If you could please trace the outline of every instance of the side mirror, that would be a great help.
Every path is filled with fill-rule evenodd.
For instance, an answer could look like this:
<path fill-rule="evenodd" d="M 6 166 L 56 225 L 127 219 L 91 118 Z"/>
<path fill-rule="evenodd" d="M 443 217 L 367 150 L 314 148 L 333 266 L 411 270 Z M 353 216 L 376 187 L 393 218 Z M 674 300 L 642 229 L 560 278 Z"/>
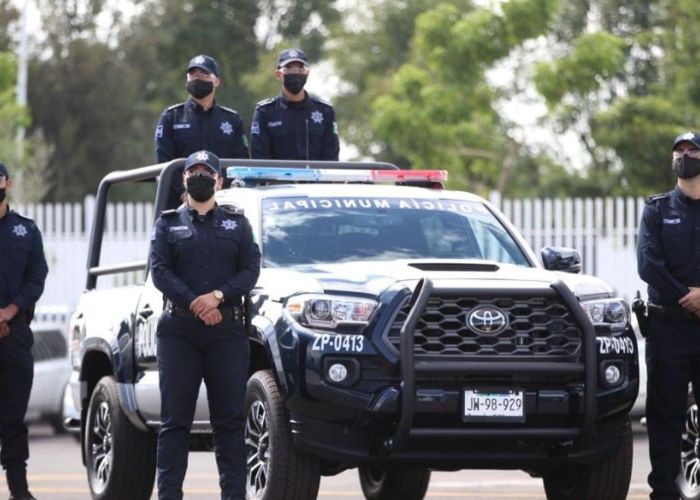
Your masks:
<path fill-rule="evenodd" d="M 541 249 L 541 257 L 545 269 L 555 271 L 562 271 L 572 273 L 580 273 L 582 268 L 580 253 L 574 249 L 562 247 L 552 247 L 546 246 Z"/>

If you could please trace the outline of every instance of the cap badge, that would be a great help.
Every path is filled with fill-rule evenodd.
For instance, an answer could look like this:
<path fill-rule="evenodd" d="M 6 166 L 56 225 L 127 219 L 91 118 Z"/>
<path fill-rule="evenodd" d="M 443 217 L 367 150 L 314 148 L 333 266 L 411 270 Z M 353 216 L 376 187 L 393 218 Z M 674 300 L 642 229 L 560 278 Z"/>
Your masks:
<path fill-rule="evenodd" d="M 689 131 L 690 132 L 687 132 L 680 137 L 680 141 L 681 140 L 693 141 L 695 139 L 695 135 L 694 133 Z"/>
<path fill-rule="evenodd" d="M 197 64 L 204 64 L 206 61 L 205 57 L 201 55 L 197 56 L 192 60 L 192 63 Z"/>
<path fill-rule="evenodd" d="M 209 160 L 209 156 L 208 153 L 204 152 L 199 152 L 198 154 L 197 152 L 196 159 L 199 161 L 205 162 Z"/>
<path fill-rule="evenodd" d="M 299 54 L 298 53 L 296 50 L 293 49 L 289 51 L 288 54 L 290 58 L 294 58 L 298 57 Z"/>
<path fill-rule="evenodd" d="M 231 135 L 233 132 L 233 126 L 227 121 L 221 122 L 220 129 L 224 135 Z"/>

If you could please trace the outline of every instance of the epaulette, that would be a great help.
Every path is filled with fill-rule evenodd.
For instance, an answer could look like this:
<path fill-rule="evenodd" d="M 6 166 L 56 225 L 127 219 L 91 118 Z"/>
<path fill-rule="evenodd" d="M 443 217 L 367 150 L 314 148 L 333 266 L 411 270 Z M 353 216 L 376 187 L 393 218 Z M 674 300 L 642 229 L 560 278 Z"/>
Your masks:
<path fill-rule="evenodd" d="M 170 106 L 165 110 L 168 111 L 169 111 L 179 107 L 184 106 L 185 102 L 181 102 Z"/>
<path fill-rule="evenodd" d="M 316 96 L 310 95 L 309 97 L 314 101 L 324 105 L 332 108 L 333 107 L 331 103 L 321 98 Z"/>
<path fill-rule="evenodd" d="M 222 109 L 226 111 L 237 115 L 238 114 L 237 111 L 231 108 L 223 106 L 218 106 Z"/>
<path fill-rule="evenodd" d="M 670 195 L 669 191 L 665 193 L 661 193 L 652 195 L 647 198 L 646 201 L 647 204 L 651 204 L 662 199 L 668 198 Z"/>
<path fill-rule="evenodd" d="M 169 210 L 165 210 L 161 211 L 161 216 L 165 217 L 169 217 L 174 215 L 177 214 L 177 209 L 167 209 Z"/>
<path fill-rule="evenodd" d="M 241 208 L 237 207 L 233 205 L 220 205 L 220 208 L 229 215 L 244 215 L 244 210 Z"/>
<path fill-rule="evenodd" d="M 257 102 L 256 107 L 259 107 L 268 105 L 276 101 L 276 97 L 270 97 L 268 98 L 267 98 Z"/>
<path fill-rule="evenodd" d="M 15 216 L 22 220 L 32 224 L 33 226 L 34 224 L 34 220 L 27 216 L 21 214 L 13 210 L 11 210 L 11 213 Z"/>

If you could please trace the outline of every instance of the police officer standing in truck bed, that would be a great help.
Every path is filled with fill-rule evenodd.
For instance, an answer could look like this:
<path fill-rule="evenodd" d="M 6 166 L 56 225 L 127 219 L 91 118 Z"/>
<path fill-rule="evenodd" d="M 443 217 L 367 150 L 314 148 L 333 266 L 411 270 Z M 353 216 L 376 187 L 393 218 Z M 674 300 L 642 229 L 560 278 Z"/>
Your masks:
<path fill-rule="evenodd" d="M 257 104 L 251 124 L 251 154 L 254 159 L 316 160 L 337 161 L 339 156 L 339 141 L 334 108 L 329 103 L 309 94 L 304 88 L 310 71 L 306 54 L 300 49 L 291 48 L 282 51 L 279 55 L 274 77 L 283 84 L 280 96 L 265 99 Z"/>

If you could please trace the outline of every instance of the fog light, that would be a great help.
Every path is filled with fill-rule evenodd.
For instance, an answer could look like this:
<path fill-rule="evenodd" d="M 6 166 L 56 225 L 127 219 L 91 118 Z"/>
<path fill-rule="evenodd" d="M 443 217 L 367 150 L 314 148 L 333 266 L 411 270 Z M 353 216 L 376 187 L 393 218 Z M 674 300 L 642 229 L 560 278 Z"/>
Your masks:
<path fill-rule="evenodd" d="M 606 383 L 610 385 L 615 385 L 619 382 L 621 377 L 621 373 L 618 367 L 614 365 L 609 365 L 605 370 L 604 374 Z"/>
<path fill-rule="evenodd" d="M 348 371 L 344 364 L 336 363 L 331 365 L 328 369 L 328 378 L 332 381 L 338 383 L 343 382 L 346 378 L 348 374 Z"/>

